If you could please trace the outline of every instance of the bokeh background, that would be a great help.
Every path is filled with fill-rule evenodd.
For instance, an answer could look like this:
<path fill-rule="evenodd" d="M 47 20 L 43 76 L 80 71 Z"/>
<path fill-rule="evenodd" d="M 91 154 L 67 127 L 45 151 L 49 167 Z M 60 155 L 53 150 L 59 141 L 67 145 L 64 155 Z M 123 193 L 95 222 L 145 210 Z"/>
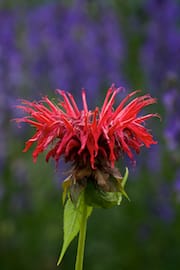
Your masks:
<path fill-rule="evenodd" d="M 111 269 L 126 270 L 134 269 L 159 270 L 176 270 L 180 268 L 180 76 L 180 1 L 172 0 L 95 0 L 53 1 L 33 0 L 29 1 L 1 0 L 0 5 L 0 270 L 7 270 L 49 270 L 58 269 L 56 265 L 63 238 L 62 217 L 61 185 L 66 167 L 61 162 L 57 171 L 53 162 L 45 163 L 43 154 L 35 165 L 32 161 L 31 152 L 22 154 L 24 143 L 33 133 L 32 129 L 23 124 L 20 129 L 11 119 L 22 115 L 15 107 L 20 97 L 31 100 L 40 99 L 43 94 L 55 98 L 55 88 L 69 90 L 75 97 L 81 107 L 80 93 L 82 87 L 86 88 L 89 106 L 101 105 L 106 91 L 112 83 L 126 88 L 126 93 L 136 89 L 142 89 L 142 93 L 149 93 L 158 99 L 158 103 L 147 110 L 160 113 L 163 121 L 152 119 L 148 123 L 159 143 L 148 150 L 143 148 L 135 167 L 126 159 L 119 165 L 123 171 L 124 164 L 129 166 L 130 174 L 126 190 L 132 202 L 124 199 L 122 205 L 108 210 L 96 209 L 89 220 L 84 267 L 87 270 L 107 270 Z M 77 239 L 69 248 L 59 269 L 65 270 L 74 269 Z"/>

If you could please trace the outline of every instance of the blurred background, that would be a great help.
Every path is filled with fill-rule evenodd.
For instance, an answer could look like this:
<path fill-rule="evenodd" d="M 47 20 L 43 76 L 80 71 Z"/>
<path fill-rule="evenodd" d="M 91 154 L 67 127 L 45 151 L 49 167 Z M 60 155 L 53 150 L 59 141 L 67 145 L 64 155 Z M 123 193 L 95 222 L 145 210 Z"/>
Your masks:
<path fill-rule="evenodd" d="M 63 239 L 62 218 L 61 184 L 64 177 L 65 166 L 61 162 L 57 171 L 53 162 L 47 164 L 42 154 L 35 165 L 32 161 L 32 150 L 25 154 L 22 151 L 25 141 L 33 134 L 33 130 L 25 125 L 20 128 L 10 120 L 22 115 L 14 106 L 19 103 L 18 98 L 25 98 L 30 100 L 39 99 L 44 95 L 56 97 L 55 88 L 64 89 L 71 92 L 81 107 L 80 93 L 82 87 L 86 88 L 89 106 L 101 106 L 106 91 L 112 83 L 126 88 L 126 93 L 136 89 L 142 89 L 142 93 L 149 93 L 158 99 L 158 104 L 148 108 L 148 111 L 161 113 L 162 121 L 155 119 L 149 121 L 148 125 L 153 130 L 154 138 L 160 142 L 149 149 L 142 149 L 141 155 L 136 157 L 138 163 L 134 167 L 128 160 L 123 161 L 130 170 L 129 180 L 126 189 L 131 201 L 124 199 L 121 206 L 107 210 L 95 209 L 89 221 L 84 266 L 86 270 L 132 269 L 175 270 L 180 269 L 180 76 L 180 1 L 172 0 L 110 0 L 68 0 L 64 1 L 42 0 L 21 1 L 15 0 L 0 0 L 0 7 L 0 270 L 50 270 L 57 269 L 56 265 Z M 62 263 L 58 268 L 64 270 L 74 269 L 77 240 L 75 240 L 70 247 Z M 118 96 L 120 102 L 122 96 Z M 119 167 L 123 167 L 120 161 Z"/>

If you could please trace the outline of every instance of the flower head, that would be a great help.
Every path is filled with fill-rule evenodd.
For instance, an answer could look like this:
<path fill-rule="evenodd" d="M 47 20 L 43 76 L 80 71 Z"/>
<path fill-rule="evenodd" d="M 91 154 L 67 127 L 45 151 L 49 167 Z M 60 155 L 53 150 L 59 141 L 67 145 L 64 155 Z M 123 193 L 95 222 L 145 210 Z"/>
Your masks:
<path fill-rule="evenodd" d="M 92 111 L 88 109 L 86 98 L 86 93 L 82 89 L 82 96 L 83 110 L 79 109 L 72 95 L 61 90 L 57 90 L 62 99 L 57 105 L 44 96 L 40 102 L 30 102 L 26 100 L 22 100 L 22 105 L 16 106 L 26 112 L 27 116 L 15 120 L 19 123 L 25 122 L 35 127 L 36 131 L 32 138 L 27 141 L 24 151 L 25 152 L 36 142 L 36 146 L 33 152 L 33 158 L 35 162 L 40 153 L 47 150 L 46 161 L 53 157 L 57 163 L 62 155 L 66 162 L 71 161 L 73 164 L 72 173 L 68 176 L 64 182 L 64 195 L 69 189 L 72 201 L 76 202 L 82 189 L 85 189 L 85 196 L 87 204 L 103 207 L 107 208 L 120 203 L 122 194 L 126 195 L 124 188 L 127 178 L 128 170 L 123 178 L 118 169 L 114 167 L 115 163 L 123 154 L 127 154 L 133 160 L 133 151 L 139 153 L 142 146 L 150 147 L 151 144 L 156 144 L 150 132 L 145 128 L 144 124 L 147 119 L 159 115 L 155 114 L 147 114 L 143 116 L 138 116 L 141 110 L 145 107 L 156 102 L 156 99 L 147 94 L 142 96 L 131 99 L 139 91 L 135 91 L 131 93 L 120 102 L 116 109 L 113 107 L 117 93 L 121 91 L 121 88 L 116 89 L 113 84 L 108 91 L 101 109 L 97 107 Z"/>
<path fill-rule="evenodd" d="M 113 168 L 115 163 L 123 153 L 128 155 L 130 159 L 133 159 L 133 150 L 139 154 L 142 145 L 148 147 L 152 144 L 156 143 L 149 131 L 145 128 L 144 124 L 147 119 L 159 115 L 155 114 L 147 114 L 143 116 L 138 116 L 139 112 L 145 107 L 156 102 L 156 99 L 147 94 L 133 99 L 129 101 L 139 91 L 135 91 L 131 93 L 124 98 L 116 109 L 113 108 L 115 97 L 121 88 L 116 89 L 113 84 L 108 91 L 101 109 L 97 107 L 92 111 L 88 109 L 85 91 L 82 89 L 82 95 L 83 109 L 80 111 L 72 95 L 61 90 L 57 90 L 63 99 L 56 105 L 45 96 L 40 102 L 30 102 L 26 100 L 22 100 L 22 105 L 16 106 L 24 111 L 29 115 L 15 120 L 18 122 L 25 122 L 35 127 L 36 131 L 33 137 L 26 142 L 25 152 L 30 148 L 32 144 L 37 143 L 33 154 L 33 158 L 35 162 L 40 153 L 48 149 L 46 160 L 53 157 L 58 163 L 58 159 L 63 155 L 66 161 L 71 161 L 84 167 L 88 166 L 93 170 L 100 167 L 104 163 Z"/>

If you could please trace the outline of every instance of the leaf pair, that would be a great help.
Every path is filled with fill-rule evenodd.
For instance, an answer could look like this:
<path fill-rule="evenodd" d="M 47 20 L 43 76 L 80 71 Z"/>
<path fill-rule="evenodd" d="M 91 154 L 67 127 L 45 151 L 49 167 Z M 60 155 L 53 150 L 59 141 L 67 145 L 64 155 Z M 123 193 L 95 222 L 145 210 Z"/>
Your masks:
<path fill-rule="evenodd" d="M 63 244 L 60 256 L 57 263 L 58 266 L 61 262 L 66 251 L 68 247 L 72 241 L 76 236 L 79 233 L 83 216 L 83 208 L 85 203 L 84 198 L 84 191 L 82 191 L 81 194 L 80 194 L 76 205 L 74 205 L 69 196 L 68 198 L 64 208 L 64 237 Z M 86 219 L 88 219 L 88 218 L 92 212 L 92 208 L 93 209 L 91 206 L 87 206 L 87 212 Z"/>

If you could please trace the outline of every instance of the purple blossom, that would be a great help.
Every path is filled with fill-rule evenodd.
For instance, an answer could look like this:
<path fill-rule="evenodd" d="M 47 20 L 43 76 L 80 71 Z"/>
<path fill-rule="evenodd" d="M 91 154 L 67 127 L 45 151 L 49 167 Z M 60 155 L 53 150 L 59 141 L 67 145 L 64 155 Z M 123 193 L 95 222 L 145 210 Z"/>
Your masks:
<path fill-rule="evenodd" d="M 155 94 L 161 98 L 161 96 L 163 89 L 168 92 L 164 93 L 163 100 L 165 112 L 165 117 L 164 121 L 165 125 L 164 134 L 168 148 L 172 151 L 178 152 L 180 137 L 180 99 L 178 82 L 178 78 L 180 75 L 180 33 L 179 29 L 180 17 L 180 3 L 176 1 L 166 0 L 162 1 L 158 0 L 148 0 L 144 5 L 144 10 L 147 15 L 147 21 L 145 25 L 145 42 L 142 48 L 142 52 L 141 56 L 142 64 L 148 83 Z M 176 159 L 179 159 L 176 154 Z"/>
<path fill-rule="evenodd" d="M 164 94 L 164 98 L 163 99 L 164 105 L 166 112 L 166 120 L 165 124 L 166 124 L 164 133 L 167 145 L 169 149 L 169 150 L 174 151 L 178 153 L 178 152 L 180 148 L 180 99 L 179 90 L 176 88 L 172 88 Z"/>
<path fill-rule="evenodd" d="M 144 6 L 144 9 L 148 17 L 148 20 L 145 26 L 145 41 L 144 45 L 142 49 L 142 53 L 141 58 L 144 71 L 149 83 L 156 93 L 159 92 L 163 85 L 165 80 L 170 72 L 178 73 L 176 74 L 179 75 L 180 67 L 180 38 L 179 29 L 178 25 L 180 21 L 180 5 L 178 2 L 169 0 L 160 1 L 158 0 L 148 0 Z"/>
<path fill-rule="evenodd" d="M 173 115 L 171 119 L 169 119 L 169 120 L 165 130 L 165 136 L 169 149 L 173 151 L 174 150 L 178 150 L 178 149 L 180 146 L 180 116 L 179 118 L 176 114 L 174 117 Z"/>
<path fill-rule="evenodd" d="M 22 84 L 23 80 L 23 67 L 22 60 L 23 58 L 19 46 L 18 47 L 17 32 L 19 23 L 18 16 L 17 12 L 1 10 L 0 13 L 0 22 L 1 26 L 0 33 L 0 79 L 1 82 L 0 87 L 0 92 L 4 92 L 12 95 L 16 93 L 19 88 Z"/>
<path fill-rule="evenodd" d="M 113 82 L 122 85 L 122 77 L 121 67 L 124 57 L 124 48 L 123 39 L 116 14 L 111 6 L 100 3 L 92 8 L 92 3 L 78 0 L 72 2 L 71 6 L 61 3 L 48 3 L 22 10 L 11 9 L 7 11 L 1 9 L 0 18 L 1 25 L 0 36 L 1 43 L 0 46 L 0 91 L 12 94 L 12 88 L 14 96 L 22 96 L 21 90 L 25 96 L 33 96 L 37 95 L 37 89 L 41 93 L 50 89 L 62 88 L 72 90 L 77 96 L 83 87 L 87 89 L 89 100 L 93 103 L 93 92 L 98 97 L 99 89 L 106 84 L 109 85 Z"/>
<path fill-rule="evenodd" d="M 124 57 L 124 47 L 123 40 L 116 15 L 113 9 L 103 5 L 99 7 L 96 5 L 96 16 L 91 14 L 88 1 L 75 1 L 69 6 L 53 3 L 47 4 L 31 10 L 28 14 L 27 23 L 27 44 L 29 56 L 30 74 L 35 80 L 29 79 L 32 83 L 32 88 L 35 83 L 37 88 L 39 84 L 43 85 L 52 89 L 59 87 L 70 90 L 79 95 L 79 92 L 82 87 L 86 88 L 92 103 L 95 91 L 98 98 L 99 89 L 105 84 L 111 84 L 112 82 L 120 84 L 121 76 L 121 67 Z M 43 81 L 39 81 L 39 76 Z"/>
<path fill-rule="evenodd" d="M 179 91 L 175 88 L 171 88 L 173 89 L 170 89 L 165 93 L 163 97 L 163 101 L 165 108 L 168 113 L 180 112 L 180 98 Z"/>

